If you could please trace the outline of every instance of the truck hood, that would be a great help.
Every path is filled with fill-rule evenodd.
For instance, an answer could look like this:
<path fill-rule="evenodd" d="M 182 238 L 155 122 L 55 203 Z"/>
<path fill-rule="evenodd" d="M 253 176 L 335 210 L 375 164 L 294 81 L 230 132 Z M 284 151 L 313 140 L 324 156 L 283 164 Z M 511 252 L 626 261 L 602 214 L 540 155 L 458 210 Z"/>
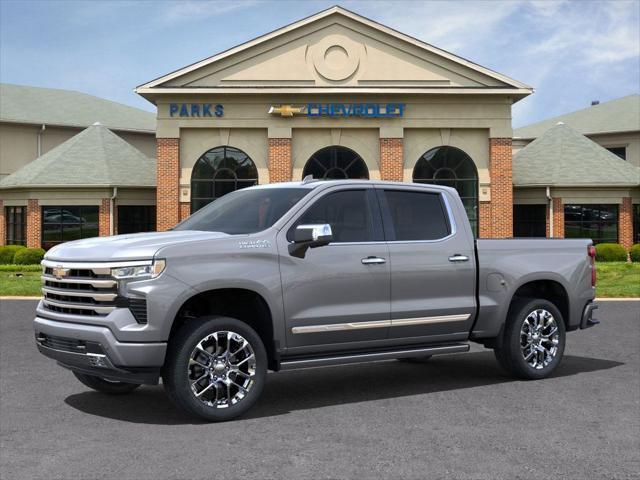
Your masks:
<path fill-rule="evenodd" d="M 129 234 L 106 237 L 98 237 L 68 242 L 56 246 L 47 252 L 45 259 L 49 260 L 73 262 L 91 261 L 102 262 L 139 260 L 152 259 L 158 250 L 167 246 L 205 240 L 213 240 L 230 236 L 222 232 L 186 231 L 175 231 Z"/>

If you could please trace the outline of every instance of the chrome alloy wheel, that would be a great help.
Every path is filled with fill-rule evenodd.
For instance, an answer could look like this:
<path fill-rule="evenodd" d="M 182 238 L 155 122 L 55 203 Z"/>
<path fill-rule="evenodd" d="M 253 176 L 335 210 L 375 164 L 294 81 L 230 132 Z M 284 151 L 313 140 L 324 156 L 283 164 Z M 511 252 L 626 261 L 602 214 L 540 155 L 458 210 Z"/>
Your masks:
<path fill-rule="evenodd" d="M 522 325 L 520 333 L 520 342 L 522 354 L 526 363 L 531 367 L 539 370 L 544 368 L 552 362 L 558 352 L 559 336 L 559 331 L 555 319 L 551 313 L 544 309 L 537 309 L 528 314 Z"/>
<path fill-rule="evenodd" d="M 240 402 L 249 392 L 253 386 L 256 373 L 256 357 L 252 346 L 242 335 L 229 331 L 219 331 L 208 335 L 199 342 L 191 353 L 188 366 L 188 377 L 191 390 L 195 397 L 209 407 L 222 408 L 227 408 Z"/>

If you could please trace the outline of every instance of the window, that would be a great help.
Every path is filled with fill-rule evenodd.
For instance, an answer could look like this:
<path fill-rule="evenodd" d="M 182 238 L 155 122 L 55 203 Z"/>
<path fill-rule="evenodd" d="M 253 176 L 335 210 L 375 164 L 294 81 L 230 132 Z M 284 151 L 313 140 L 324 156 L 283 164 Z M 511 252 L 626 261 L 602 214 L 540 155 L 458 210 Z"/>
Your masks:
<path fill-rule="evenodd" d="M 324 148 L 313 154 L 306 164 L 303 171 L 303 178 L 311 174 L 315 179 L 329 180 L 338 179 L 369 179 L 369 173 L 366 164 L 358 154 L 348 148 L 339 146 L 333 146 Z"/>
<path fill-rule="evenodd" d="M 258 173 L 254 162 L 243 152 L 235 147 L 215 147 L 208 151 L 199 158 L 193 168 L 191 180 L 191 213 L 195 212 L 214 200 L 236 190 L 258 184 Z"/>
<path fill-rule="evenodd" d="M 634 204 L 632 212 L 633 218 L 633 243 L 640 243 L 640 204 Z"/>
<path fill-rule="evenodd" d="M 15 207 L 5 207 L 6 231 L 6 245 L 26 245 L 26 237 L 25 233 L 26 229 L 26 207 L 20 206 Z"/>
<path fill-rule="evenodd" d="M 477 234 L 478 184 L 478 174 L 473 160 L 463 151 L 454 147 L 444 146 L 430 149 L 419 159 L 414 168 L 413 175 L 413 182 L 442 185 L 452 187 L 456 189 L 461 198 L 474 233 Z"/>
<path fill-rule="evenodd" d="M 270 227 L 306 195 L 312 190 L 308 188 L 279 188 L 269 187 L 235 192 L 214 201 L 188 218 L 177 226 L 174 230 L 192 230 L 222 232 L 229 234 L 246 234 L 258 232 Z"/>
<path fill-rule="evenodd" d="M 330 224 L 332 229 L 333 242 L 361 242 L 382 240 L 381 232 L 375 232 L 371 210 L 370 197 L 367 190 L 350 190 L 331 193 L 317 200 L 302 216 L 295 225 L 312 224 Z M 293 239 L 293 229 L 291 229 L 288 236 L 289 240 Z"/>
<path fill-rule="evenodd" d="M 564 209 L 565 217 L 565 238 L 591 238 L 595 244 L 600 243 L 616 243 L 618 240 L 618 205 L 583 205 L 567 204 Z"/>
<path fill-rule="evenodd" d="M 402 241 L 423 240 L 434 240 L 446 237 L 450 232 L 449 222 L 440 195 L 436 193 L 428 193 L 392 190 L 384 190 L 394 231 L 387 235 L 388 240 Z"/>
<path fill-rule="evenodd" d="M 626 160 L 626 147 L 606 147 L 606 151 L 607 150 L 621 158 L 621 159 Z"/>
<path fill-rule="evenodd" d="M 513 229 L 514 237 L 546 237 L 546 214 L 547 206 L 544 204 L 538 204 L 536 205 L 514 205 L 513 209 Z"/>
<path fill-rule="evenodd" d="M 42 207 L 42 248 L 48 249 L 60 243 L 84 238 L 95 237 L 99 235 L 98 224 L 98 206 L 57 206 L 53 207 Z"/>
<path fill-rule="evenodd" d="M 156 231 L 156 206 L 118 206 L 117 215 L 117 234 L 123 234 Z"/>

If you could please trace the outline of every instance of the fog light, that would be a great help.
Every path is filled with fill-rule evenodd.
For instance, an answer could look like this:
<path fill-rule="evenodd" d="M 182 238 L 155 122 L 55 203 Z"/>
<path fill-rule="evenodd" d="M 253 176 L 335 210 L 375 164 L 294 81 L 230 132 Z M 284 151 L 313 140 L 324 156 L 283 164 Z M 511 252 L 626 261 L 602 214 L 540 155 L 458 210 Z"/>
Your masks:
<path fill-rule="evenodd" d="M 87 354 L 88 360 L 90 365 L 94 367 L 104 368 L 108 368 L 108 366 L 104 355 L 92 354 Z"/>

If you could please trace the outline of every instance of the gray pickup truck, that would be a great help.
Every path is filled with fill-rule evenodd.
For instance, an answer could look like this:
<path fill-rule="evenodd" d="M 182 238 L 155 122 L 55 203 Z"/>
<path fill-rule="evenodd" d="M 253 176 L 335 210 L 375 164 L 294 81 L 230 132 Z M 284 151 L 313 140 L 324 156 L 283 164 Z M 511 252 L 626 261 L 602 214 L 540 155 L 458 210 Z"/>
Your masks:
<path fill-rule="evenodd" d="M 522 239 L 476 241 L 457 191 L 446 187 L 373 181 L 307 181 L 246 188 L 219 198 L 167 232 L 86 239 L 58 245 L 48 252 L 43 263 L 43 295 L 34 320 L 36 342 L 40 352 L 72 371 L 82 383 L 103 393 L 124 394 L 143 384 L 157 384 L 160 377 L 172 401 L 182 409 L 212 421 L 227 420 L 242 414 L 255 403 L 263 388 L 267 371 L 392 359 L 423 361 L 434 355 L 468 351 L 470 340 L 493 349 L 500 366 L 519 378 L 540 379 L 549 376 L 562 360 L 566 332 L 595 325 L 595 250 L 590 240 Z"/>

